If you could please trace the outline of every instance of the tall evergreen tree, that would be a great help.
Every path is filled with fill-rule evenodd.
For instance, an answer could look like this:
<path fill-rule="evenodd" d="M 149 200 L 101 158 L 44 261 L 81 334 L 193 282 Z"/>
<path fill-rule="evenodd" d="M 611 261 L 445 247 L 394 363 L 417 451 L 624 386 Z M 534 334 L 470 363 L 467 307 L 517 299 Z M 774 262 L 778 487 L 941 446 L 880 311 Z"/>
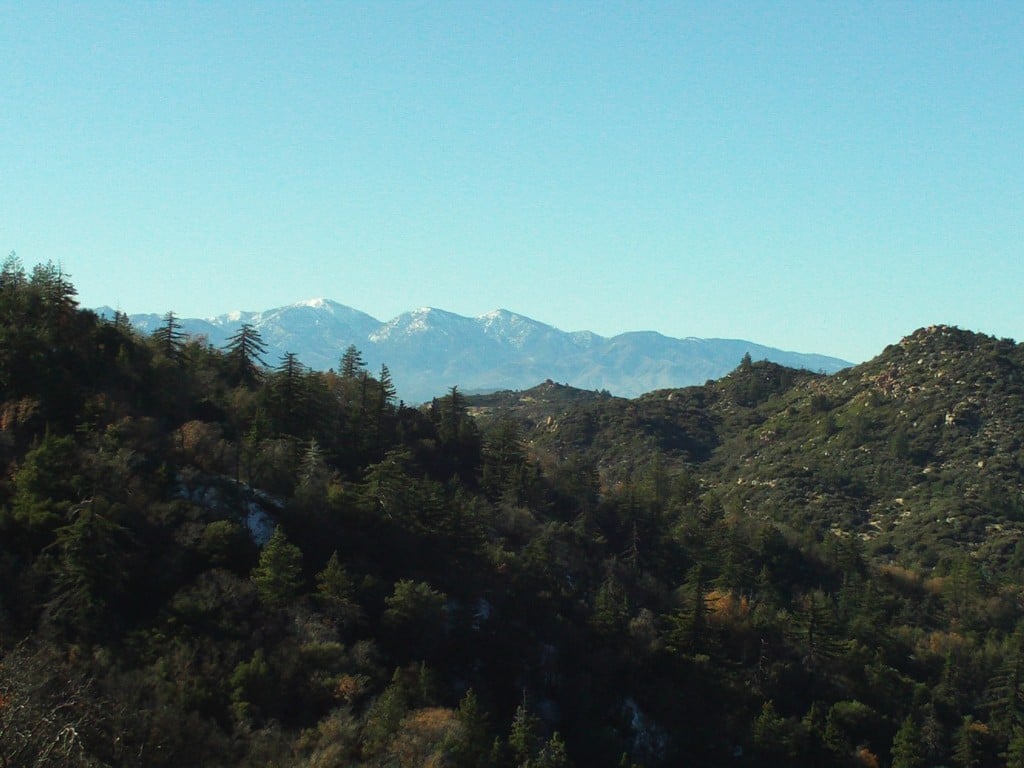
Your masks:
<path fill-rule="evenodd" d="M 469 689 L 460 702 L 455 716 L 460 728 L 447 737 L 444 746 L 444 751 L 454 768 L 483 768 L 490 764 L 491 749 L 493 744 L 486 716 L 481 707 L 478 698 L 473 690 Z"/>
<path fill-rule="evenodd" d="M 508 418 L 502 420 L 497 427 L 492 430 L 483 446 L 482 484 L 488 495 L 495 499 L 503 497 L 514 503 L 520 503 L 524 497 L 525 485 L 526 456 L 518 425 L 514 420 Z"/>
<path fill-rule="evenodd" d="M 169 311 L 164 315 L 161 326 L 152 333 L 152 337 L 158 348 L 167 359 L 177 362 L 181 360 L 185 345 L 185 335 L 182 331 L 182 325 L 173 312 Z"/>
<path fill-rule="evenodd" d="M 533 759 L 540 749 L 541 741 L 538 731 L 539 727 L 539 719 L 528 710 L 524 691 L 523 700 L 517 708 L 512 721 L 508 741 L 516 768 L 531 768 Z"/>
<path fill-rule="evenodd" d="M 1024 726 L 1015 727 L 1008 744 L 1006 752 L 1003 756 L 1006 761 L 1005 768 L 1024 768 Z"/>
<path fill-rule="evenodd" d="M 104 504 L 90 499 L 73 509 L 71 522 L 55 531 L 55 542 L 58 558 L 55 563 L 54 593 L 46 608 L 45 615 L 49 623 L 64 627 L 77 639 L 89 637 L 108 624 L 111 602 L 119 596 L 127 582 L 125 567 L 128 532 L 110 518 Z"/>
<path fill-rule="evenodd" d="M 34 267 L 29 281 L 33 288 L 39 291 L 45 307 L 52 313 L 64 314 L 76 310 L 78 305 L 75 298 L 77 291 L 70 281 L 70 275 L 66 274 L 60 266 L 48 262 L 44 264 L 39 264 Z"/>
<path fill-rule="evenodd" d="M 237 383 L 251 384 L 259 380 L 261 376 L 261 367 L 265 364 L 262 355 L 266 354 L 267 349 L 258 330 L 252 324 L 244 323 L 235 334 L 230 337 L 224 349 L 231 370 Z"/>
<path fill-rule="evenodd" d="M 305 417 L 305 406 L 307 401 L 305 382 L 305 367 L 299 362 L 296 353 L 286 352 L 281 358 L 270 379 L 270 392 L 275 425 L 279 432 L 302 438 L 311 431 L 312 426 Z"/>
<path fill-rule="evenodd" d="M 354 344 L 350 344 L 346 349 L 341 359 L 340 365 L 341 369 L 340 374 L 343 379 L 356 379 L 361 373 L 365 371 L 365 363 L 360 352 Z"/>
<path fill-rule="evenodd" d="M 956 732 L 953 753 L 954 764 L 959 768 L 978 768 L 982 765 L 983 749 L 981 744 L 982 736 L 985 731 L 983 726 L 977 724 L 972 716 L 968 715 L 963 718 L 961 726 Z"/>
<path fill-rule="evenodd" d="M 23 287 L 27 284 L 28 280 L 26 271 L 21 261 L 13 250 L 5 259 L 0 269 L 0 292 L 8 291 L 12 292 Z"/>
<path fill-rule="evenodd" d="M 302 564 L 302 554 L 298 547 L 288 542 L 282 529 L 278 526 L 261 552 L 258 564 L 251 574 L 252 581 L 263 602 L 272 607 L 282 607 L 298 594 L 303 583 Z"/>
<path fill-rule="evenodd" d="M 824 660 L 835 657 L 840 649 L 837 624 L 831 599 L 818 589 L 807 594 L 799 603 L 786 630 L 789 637 L 801 650 L 804 655 L 804 662 L 808 669 L 815 670 Z"/>
<path fill-rule="evenodd" d="M 922 742 L 920 730 L 912 715 L 907 715 L 893 739 L 891 753 L 892 759 L 891 768 L 923 768 L 925 761 L 924 748 Z"/>
<path fill-rule="evenodd" d="M 388 366 L 382 363 L 378 380 L 379 392 L 379 410 L 382 411 L 394 404 L 396 394 L 396 390 Z"/>
<path fill-rule="evenodd" d="M 683 654 L 696 654 L 706 650 L 708 638 L 708 611 L 707 596 L 708 586 L 704 566 L 696 565 L 691 569 L 686 583 L 682 589 L 683 595 L 683 603 L 670 617 L 668 630 L 666 636 L 666 647 L 673 652 Z"/>

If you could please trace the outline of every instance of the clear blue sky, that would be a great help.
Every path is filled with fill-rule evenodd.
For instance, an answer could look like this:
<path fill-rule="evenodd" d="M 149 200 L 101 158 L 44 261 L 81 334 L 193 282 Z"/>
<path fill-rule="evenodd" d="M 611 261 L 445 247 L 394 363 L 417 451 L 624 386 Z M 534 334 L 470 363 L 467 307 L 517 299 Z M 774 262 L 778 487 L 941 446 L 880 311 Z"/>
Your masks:
<path fill-rule="evenodd" d="M 0 251 L 15 251 L 27 265 L 53 259 L 72 275 L 83 305 L 206 316 L 234 309 L 262 309 L 324 295 L 384 319 L 426 304 L 473 316 L 502 306 L 568 330 L 590 329 L 605 335 L 646 328 L 675 336 L 739 337 L 789 349 L 830 353 L 859 362 L 923 324 L 948 323 L 1001 336 L 1024 336 L 1024 3 L 558 2 L 187 3 L 3 2 L 0 9 Z"/>

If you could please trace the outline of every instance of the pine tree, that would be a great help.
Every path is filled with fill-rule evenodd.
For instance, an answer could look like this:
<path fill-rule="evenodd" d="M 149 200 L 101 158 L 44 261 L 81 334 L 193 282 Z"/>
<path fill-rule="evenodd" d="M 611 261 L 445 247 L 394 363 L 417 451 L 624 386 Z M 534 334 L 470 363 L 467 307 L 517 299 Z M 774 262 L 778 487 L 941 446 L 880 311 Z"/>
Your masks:
<path fill-rule="evenodd" d="M 385 599 L 386 608 L 382 617 L 382 625 L 394 647 L 405 653 L 408 658 L 421 659 L 428 658 L 441 643 L 446 629 L 444 607 L 447 600 L 445 593 L 435 590 L 428 583 L 401 580 L 394 585 L 393 593 Z"/>
<path fill-rule="evenodd" d="M 737 522 L 726 529 L 722 546 L 724 550 L 720 572 L 715 582 L 719 589 L 726 590 L 737 596 L 747 591 L 753 582 L 754 576 L 751 564 L 753 555 L 742 536 Z"/>
<path fill-rule="evenodd" d="M 570 768 L 571 764 L 568 755 L 565 743 L 560 734 L 556 731 L 552 735 L 545 745 L 541 749 L 536 759 L 532 765 L 538 768 Z"/>
<path fill-rule="evenodd" d="M 325 612 L 347 628 L 358 622 L 361 611 L 355 599 L 355 586 L 335 550 L 322 571 L 316 574 L 316 591 Z"/>
<path fill-rule="evenodd" d="M 1005 768 L 1024 768 L 1024 727 L 1020 726 L 1016 726 L 1009 741 L 1005 755 L 1006 764 Z"/>
<path fill-rule="evenodd" d="M 46 607 L 45 616 L 50 623 L 64 626 L 77 636 L 89 636 L 108 623 L 107 617 L 111 601 L 119 595 L 127 583 L 125 568 L 125 551 L 129 538 L 128 531 L 110 518 L 101 502 L 89 500 L 72 510 L 72 521 L 55 531 L 55 546 L 58 556 L 54 568 L 54 595 Z"/>
<path fill-rule="evenodd" d="M 388 366 L 382 363 L 380 371 L 378 382 L 380 396 L 378 406 L 380 411 L 384 411 L 393 404 L 396 396 L 396 390 Z"/>
<path fill-rule="evenodd" d="M 525 692 L 524 691 L 523 701 L 517 708 L 512 721 L 508 742 L 517 768 L 532 768 L 534 756 L 538 753 L 540 745 L 540 739 L 538 735 L 539 721 L 527 708 Z"/>
<path fill-rule="evenodd" d="M 304 416 L 306 401 L 305 368 L 299 361 L 295 353 L 286 352 L 281 358 L 270 380 L 271 400 L 277 428 L 279 432 L 295 436 L 301 436 L 309 432 L 309 425 Z"/>
<path fill-rule="evenodd" d="M 33 269 L 29 282 L 32 287 L 39 292 L 49 317 L 66 316 L 77 308 L 78 304 L 75 298 L 77 291 L 69 280 L 70 275 L 64 273 L 61 267 L 49 262 L 45 264 L 37 264 Z"/>
<path fill-rule="evenodd" d="M 980 742 L 981 729 L 975 722 L 972 716 L 964 716 L 961 726 L 956 733 L 953 755 L 955 765 L 959 768 L 977 768 L 981 765 L 982 757 L 982 748 Z"/>
<path fill-rule="evenodd" d="M 258 330 L 250 324 L 244 323 L 235 334 L 230 337 L 224 349 L 230 368 L 238 383 L 245 383 L 250 384 L 258 381 L 261 376 L 261 366 L 265 365 L 262 355 L 266 354 L 267 349 Z"/>
<path fill-rule="evenodd" d="M 892 759 L 891 768 L 922 768 L 925 764 L 924 750 L 920 731 L 912 715 L 908 715 L 895 735 L 893 739 L 891 751 Z"/>
<path fill-rule="evenodd" d="M 612 572 L 600 586 L 595 596 L 591 622 L 595 629 L 605 634 L 615 634 L 624 632 L 630 616 L 628 596 L 618 580 Z"/>
<path fill-rule="evenodd" d="M 687 654 L 696 654 L 706 650 L 708 635 L 708 624 L 707 585 L 703 566 L 698 565 L 691 568 L 684 590 L 684 603 L 670 618 L 669 628 L 666 637 L 666 647 L 674 653 Z"/>
<path fill-rule="evenodd" d="M 365 425 L 362 430 L 364 443 L 370 455 L 376 459 L 380 458 L 384 453 L 386 446 L 386 428 L 388 416 L 393 412 L 396 391 L 388 367 L 382 363 L 379 378 L 372 394 L 368 392 L 363 393 L 365 397 L 370 397 L 371 401 L 367 407 L 368 413 L 366 417 L 360 417 Z M 371 381 L 370 377 L 364 373 L 362 379 L 362 386 L 368 389 Z"/>
<path fill-rule="evenodd" d="M 827 716 L 819 702 L 815 701 L 801 720 L 801 728 L 803 740 L 802 749 L 804 764 L 811 768 L 823 767 L 832 765 L 832 756 L 826 747 L 825 740 L 825 733 L 827 726 Z"/>
<path fill-rule="evenodd" d="M 162 325 L 153 332 L 151 336 L 161 353 L 169 360 L 176 362 L 182 360 L 185 344 L 185 335 L 182 331 L 182 325 L 172 311 L 168 311 L 163 318 Z"/>
<path fill-rule="evenodd" d="M 355 592 L 354 585 L 345 568 L 339 559 L 337 551 L 334 551 L 323 569 L 316 577 L 318 591 L 323 597 L 344 603 L 350 603 L 354 600 Z"/>
<path fill-rule="evenodd" d="M 1009 738 L 1016 728 L 1024 723 L 1024 635 L 1019 628 L 1009 641 L 1006 656 L 990 682 L 988 692 L 990 717 L 989 721 L 993 728 L 1005 738 Z"/>
<path fill-rule="evenodd" d="M 923 712 L 921 728 L 921 741 L 924 753 L 926 757 L 926 762 L 940 763 L 946 755 L 948 750 L 947 731 L 939 716 L 934 700 L 928 703 Z"/>
<path fill-rule="evenodd" d="M 254 585 L 262 601 L 270 607 L 281 607 L 285 605 L 299 593 L 303 584 L 302 565 L 302 554 L 298 547 L 288 542 L 282 529 L 278 526 L 260 554 L 259 561 L 251 576 Z"/>
<path fill-rule="evenodd" d="M 785 721 L 778 713 L 772 701 L 768 700 L 763 703 L 761 711 L 752 726 L 752 736 L 755 747 L 766 757 L 773 759 L 781 759 L 785 751 L 784 734 Z"/>
<path fill-rule="evenodd" d="M 356 379 L 359 375 L 365 371 L 365 364 L 361 354 L 354 344 L 347 347 L 341 359 L 340 366 L 341 370 L 340 374 L 343 379 Z"/>
<path fill-rule="evenodd" d="M 480 705 L 478 698 L 473 690 L 469 689 L 460 702 L 455 716 L 460 727 L 446 737 L 443 749 L 448 761 L 443 764 L 456 768 L 483 768 L 493 764 L 490 759 L 493 744 L 487 718 Z"/>
<path fill-rule="evenodd" d="M 300 459 L 298 477 L 298 489 L 309 496 L 315 497 L 325 493 L 329 477 L 328 467 L 324 459 L 323 452 L 315 438 L 311 438 Z"/>
<path fill-rule="evenodd" d="M 506 498 L 513 503 L 521 503 L 525 492 L 525 480 L 526 458 L 518 425 L 509 417 L 503 420 L 490 434 L 483 447 L 482 485 L 492 499 Z"/>
<path fill-rule="evenodd" d="M 395 669 L 391 682 L 377 698 L 371 703 L 366 712 L 362 733 L 363 749 L 369 755 L 379 754 L 395 735 L 402 720 L 409 710 L 412 697 L 399 669 Z"/>
<path fill-rule="evenodd" d="M 833 657 L 840 651 L 840 644 L 837 638 L 837 624 L 832 610 L 833 606 L 829 598 L 819 590 L 807 594 L 794 612 L 792 619 L 787 629 L 787 633 L 792 642 L 798 645 L 804 656 L 804 661 L 809 669 L 815 669 L 825 660 Z"/>
<path fill-rule="evenodd" d="M 26 271 L 21 261 L 17 256 L 15 252 L 11 251 L 5 259 L 0 269 L 0 292 L 14 291 L 23 288 L 28 282 Z"/>

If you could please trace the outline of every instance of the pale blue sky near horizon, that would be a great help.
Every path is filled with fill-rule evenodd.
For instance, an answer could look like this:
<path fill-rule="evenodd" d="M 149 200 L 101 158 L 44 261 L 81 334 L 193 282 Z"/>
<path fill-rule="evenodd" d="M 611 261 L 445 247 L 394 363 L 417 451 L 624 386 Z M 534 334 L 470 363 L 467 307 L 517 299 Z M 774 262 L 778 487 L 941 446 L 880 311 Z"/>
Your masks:
<path fill-rule="evenodd" d="M 270 308 L 322 295 L 387 320 L 403 311 L 430 305 L 473 317 L 501 306 L 562 328 L 603 334 L 650 329 L 672 336 L 743 338 L 781 348 L 865 360 L 921 325 L 944 323 L 1024 340 L 1024 4 L 957 2 L 372 2 L 103 2 L 0 2 L 0 252 L 15 251 L 26 265 L 53 260 L 70 273 L 83 305 L 194 316 Z"/>

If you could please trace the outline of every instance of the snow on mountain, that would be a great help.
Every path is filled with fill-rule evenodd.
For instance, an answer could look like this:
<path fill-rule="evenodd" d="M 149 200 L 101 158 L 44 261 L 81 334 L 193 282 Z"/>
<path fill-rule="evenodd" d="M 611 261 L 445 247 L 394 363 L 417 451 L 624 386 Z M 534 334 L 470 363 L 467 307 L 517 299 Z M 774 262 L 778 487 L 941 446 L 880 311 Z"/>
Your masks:
<path fill-rule="evenodd" d="M 468 392 L 527 388 L 548 379 L 587 389 L 606 389 L 616 395 L 635 396 L 654 389 L 699 384 L 732 371 L 745 354 L 791 366 L 833 372 L 850 364 L 832 357 L 783 351 L 741 340 L 684 338 L 671 338 L 652 331 L 625 333 L 608 339 L 588 331 L 564 332 L 550 325 L 501 308 L 472 319 L 437 308 L 423 307 L 382 322 L 363 312 L 325 298 L 316 298 L 258 312 L 237 311 L 206 319 L 180 319 L 184 331 L 221 348 L 243 323 L 251 323 L 260 333 L 268 349 L 265 362 L 274 367 L 286 352 L 294 352 L 305 365 L 320 370 L 337 367 L 347 347 L 356 345 L 372 374 L 387 363 L 400 397 L 409 402 L 421 402 L 440 395 L 455 385 Z M 162 324 L 162 314 L 131 315 L 130 320 L 140 332 L 150 333 Z M 96 312 L 113 317 L 113 310 L 102 308 Z"/>
<path fill-rule="evenodd" d="M 517 348 L 522 348 L 531 340 L 543 334 L 564 334 L 550 326 L 504 309 L 498 309 L 483 315 L 476 319 L 485 335 L 501 343 Z"/>

